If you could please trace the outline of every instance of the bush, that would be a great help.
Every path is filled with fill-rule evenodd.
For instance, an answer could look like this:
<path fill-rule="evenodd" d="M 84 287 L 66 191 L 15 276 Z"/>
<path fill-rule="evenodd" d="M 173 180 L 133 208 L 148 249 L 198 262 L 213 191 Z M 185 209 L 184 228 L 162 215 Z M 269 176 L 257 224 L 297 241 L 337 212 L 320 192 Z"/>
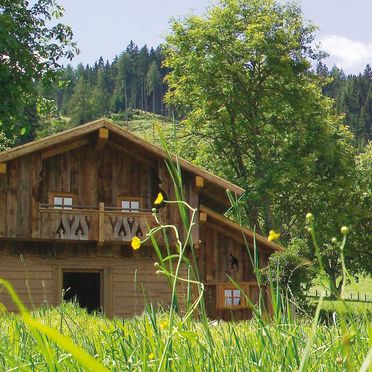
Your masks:
<path fill-rule="evenodd" d="M 313 270 L 311 261 L 305 258 L 307 255 L 307 241 L 300 239 L 294 239 L 285 251 L 275 253 L 269 257 L 269 267 L 265 274 L 267 280 L 271 280 L 272 285 L 278 285 L 288 297 L 292 301 L 301 307 L 307 305 L 307 299 L 306 294 L 309 289 L 316 274 L 315 270 Z"/>

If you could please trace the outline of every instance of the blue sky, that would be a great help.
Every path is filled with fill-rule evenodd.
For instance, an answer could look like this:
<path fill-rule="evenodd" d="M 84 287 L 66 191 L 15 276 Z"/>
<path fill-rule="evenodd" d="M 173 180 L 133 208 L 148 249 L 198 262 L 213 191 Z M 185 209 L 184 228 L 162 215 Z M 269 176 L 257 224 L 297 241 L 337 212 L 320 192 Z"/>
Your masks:
<path fill-rule="evenodd" d="M 199 15 L 212 2 L 208 0 L 105 0 L 104 2 L 96 0 L 58 0 L 65 9 L 65 15 L 63 21 L 72 27 L 81 52 L 73 61 L 74 66 L 80 62 L 92 64 L 101 56 L 105 59 L 112 60 L 114 56 L 124 50 L 131 39 L 139 45 L 157 46 L 163 40 L 162 35 L 167 32 L 170 18 L 185 15 L 189 10 Z M 372 9 L 372 0 L 301 0 L 300 3 L 306 18 L 311 20 L 321 28 L 317 34 L 317 41 L 321 42 L 324 50 L 328 51 L 331 55 L 326 64 L 331 66 L 335 64 L 343 68 L 346 73 L 357 73 L 363 70 L 367 63 L 372 64 L 372 33 L 370 29 Z"/>

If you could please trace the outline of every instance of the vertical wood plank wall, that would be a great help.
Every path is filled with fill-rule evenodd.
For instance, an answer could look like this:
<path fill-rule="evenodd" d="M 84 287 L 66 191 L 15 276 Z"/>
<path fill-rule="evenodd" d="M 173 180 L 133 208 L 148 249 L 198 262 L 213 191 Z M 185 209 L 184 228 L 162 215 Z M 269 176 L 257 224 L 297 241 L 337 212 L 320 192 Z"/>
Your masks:
<path fill-rule="evenodd" d="M 236 239 L 228 230 L 223 231 L 212 223 L 207 222 L 200 225 L 200 236 L 201 244 L 198 253 L 198 265 L 201 277 L 206 285 L 206 306 L 208 313 L 211 318 L 218 318 L 226 320 L 236 319 L 237 320 L 247 319 L 251 317 L 251 310 L 246 308 L 233 310 L 229 309 L 217 309 L 217 292 L 219 284 L 227 283 L 231 283 L 229 276 L 235 281 L 241 283 L 249 283 L 256 282 L 256 278 L 253 269 L 252 263 L 246 247 L 239 238 L 239 233 L 236 233 Z M 259 262 L 260 267 L 267 267 L 269 254 L 270 253 L 262 252 L 259 246 L 260 257 Z M 254 304 L 258 300 L 258 288 L 251 287 L 250 292 L 251 299 Z M 231 268 L 230 254 L 237 258 L 239 266 L 238 270 Z M 252 257 L 253 257 L 253 246 L 249 246 Z"/>
<path fill-rule="evenodd" d="M 95 150 L 93 146 L 89 144 L 82 147 L 65 152 L 43 160 L 40 153 L 35 153 L 31 155 L 15 159 L 7 163 L 7 174 L 0 176 L 0 237 L 17 238 L 40 238 L 40 224 L 39 203 L 50 203 L 49 194 L 53 192 L 73 193 L 78 197 L 74 204 L 83 206 L 98 207 L 98 202 L 104 202 L 106 207 L 119 207 L 118 197 L 122 196 L 142 198 L 144 204 L 140 208 L 151 209 L 159 188 L 158 169 L 112 147 L 108 146 L 99 151 Z"/>

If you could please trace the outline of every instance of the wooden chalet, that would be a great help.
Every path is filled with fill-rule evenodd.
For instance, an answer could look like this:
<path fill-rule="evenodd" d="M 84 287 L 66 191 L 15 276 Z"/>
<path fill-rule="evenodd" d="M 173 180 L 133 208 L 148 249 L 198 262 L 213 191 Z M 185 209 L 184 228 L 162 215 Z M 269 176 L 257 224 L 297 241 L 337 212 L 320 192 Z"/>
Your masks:
<path fill-rule="evenodd" d="M 166 154 L 162 149 L 117 126 L 106 120 L 98 120 L 0 153 L 0 277 L 10 281 L 25 304 L 30 308 L 58 304 L 75 296 L 81 305 L 89 310 L 102 309 L 109 316 L 127 317 L 142 312 L 146 301 L 166 307 L 170 300 L 170 291 L 164 277 L 155 275 L 154 263 L 156 256 L 150 242 L 134 252 L 130 245 L 133 236 L 144 237 L 149 228 L 155 224 L 151 211 L 155 198 L 160 190 L 170 200 L 175 199 L 173 185 L 165 164 Z M 253 235 L 250 230 L 242 228 L 222 215 L 229 207 L 226 189 L 238 195 L 244 193 L 243 189 L 180 158 L 179 162 L 182 169 L 185 195 L 188 203 L 200 211 L 193 234 L 201 279 L 206 285 L 206 305 L 211 318 L 238 319 L 248 318 L 251 313 L 239 290 L 234 288 L 226 274 L 238 281 L 254 302 L 258 297 L 258 289 L 245 243 L 244 236 L 252 247 Z M 266 265 L 269 255 L 281 247 L 260 236 L 256 236 L 261 265 Z M 176 208 L 166 205 L 159 212 L 163 221 L 181 226 Z M 0 300 L 10 312 L 17 310 L 5 290 L 0 288 Z"/>

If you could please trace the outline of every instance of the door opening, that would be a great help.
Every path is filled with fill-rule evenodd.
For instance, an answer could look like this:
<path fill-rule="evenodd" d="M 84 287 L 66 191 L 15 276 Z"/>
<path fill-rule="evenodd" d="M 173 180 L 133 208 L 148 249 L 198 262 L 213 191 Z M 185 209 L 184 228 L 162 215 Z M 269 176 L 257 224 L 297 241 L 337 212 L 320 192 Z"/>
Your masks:
<path fill-rule="evenodd" d="M 63 294 L 64 292 L 63 301 L 77 301 L 80 307 L 86 308 L 89 313 L 100 310 L 102 306 L 102 272 L 89 272 L 67 271 L 63 271 Z"/>

